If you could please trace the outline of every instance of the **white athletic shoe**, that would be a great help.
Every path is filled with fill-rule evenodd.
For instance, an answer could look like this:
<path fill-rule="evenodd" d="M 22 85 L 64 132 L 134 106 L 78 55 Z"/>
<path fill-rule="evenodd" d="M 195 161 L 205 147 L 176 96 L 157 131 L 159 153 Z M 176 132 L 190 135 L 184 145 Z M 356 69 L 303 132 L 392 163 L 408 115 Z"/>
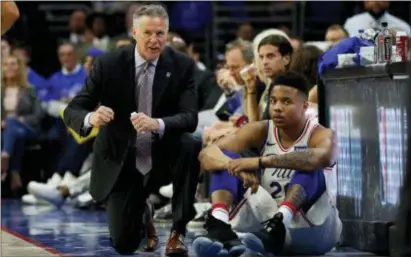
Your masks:
<path fill-rule="evenodd" d="M 30 194 L 24 194 L 21 199 L 23 204 L 26 205 L 48 205 L 50 204 L 46 201 L 36 198 L 34 195 Z"/>
<path fill-rule="evenodd" d="M 26 205 L 47 205 L 50 203 L 41 199 L 36 198 L 33 194 L 30 193 L 29 186 L 27 186 L 27 189 L 29 193 L 22 196 L 22 203 Z M 58 173 L 54 173 L 51 178 L 49 178 L 46 184 L 48 185 L 52 185 L 57 186 L 61 183 L 62 179 L 60 175 Z M 30 181 L 29 185 L 31 183 Z"/>
<path fill-rule="evenodd" d="M 66 171 L 62 180 L 61 179 L 61 183 L 58 185 L 63 185 L 67 186 L 73 183 L 75 183 L 76 179 L 76 177 L 71 173 L 72 172 Z"/>
<path fill-rule="evenodd" d="M 159 190 L 160 194 L 165 197 L 171 199 L 173 195 L 173 187 L 172 183 L 169 184 L 165 186 L 162 186 Z"/>
<path fill-rule="evenodd" d="M 64 203 L 66 199 L 63 197 L 61 193 L 57 188 L 58 185 L 50 184 L 45 184 L 31 181 L 28 185 L 28 191 L 32 194 L 37 198 L 43 200 L 44 200 L 58 207 L 59 207 Z M 64 176 L 61 180 L 59 184 L 60 185 L 68 185 L 72 183 L 75 183 L 76 179 L 72 174 L 72 173 L 67 171 Z"/>
<path fill-rule="evenodd" d="M 77 198 L 76 196 L 75 204 L 77 207 L 82 208 L 89 206 L 93 201 L 93 199 L 89 192 L 87 190 L 87 192 L 80 194 Z"/>
<path fill-rule="evenodd" d="M 57 188 L 57 186 L 44 184 L 33 181 L 28 184 L 28 188 L 29 192 L 35 196 L 37 198 L 47 201 L 52 204 L 58 207 L 60 207 L 65 201 L 65 199 L 61 193 Z"/>

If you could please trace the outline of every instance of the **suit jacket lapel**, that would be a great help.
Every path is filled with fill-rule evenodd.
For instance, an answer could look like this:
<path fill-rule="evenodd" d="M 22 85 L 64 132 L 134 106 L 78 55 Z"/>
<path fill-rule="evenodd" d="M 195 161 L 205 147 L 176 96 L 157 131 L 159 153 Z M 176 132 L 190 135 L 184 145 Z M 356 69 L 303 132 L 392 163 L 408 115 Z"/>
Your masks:
<path fill-rule="evenodd" d="M 155 111 L 161 99 L 165 89 L 167 86 L 169 82 L 171 75 L 171 70 L 172 64 L 167 52 L 167 47 L 161 55 L 160 54 L 159 60 L 156 67 L 154 79 L 153 84 L 153 90 L 152 94 L 153 98 L 153 103 L 152 114 Z"/>

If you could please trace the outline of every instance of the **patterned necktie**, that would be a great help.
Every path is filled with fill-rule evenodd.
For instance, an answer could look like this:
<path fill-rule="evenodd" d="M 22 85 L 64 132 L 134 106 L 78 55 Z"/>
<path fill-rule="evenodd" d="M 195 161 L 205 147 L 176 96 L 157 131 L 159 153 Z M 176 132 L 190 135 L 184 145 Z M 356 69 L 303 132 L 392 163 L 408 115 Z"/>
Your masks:
<path fill-rule="evenodd" d="M 151 74 L 150 73 L 150 68 L 153 64 L 149 62 L 146 62 L 140 76 L 138 83 L 138 112 L 141 112 L 145 114 L 149 117 L 151 117 L 152 107 L 152 84 L 150 78 Z M 152 141 L 152 135 L 149 131 L 144 133 L 137 133 L 136 144 L 136 168 L 145 176 L 152 168 L 151 147 Z"/>

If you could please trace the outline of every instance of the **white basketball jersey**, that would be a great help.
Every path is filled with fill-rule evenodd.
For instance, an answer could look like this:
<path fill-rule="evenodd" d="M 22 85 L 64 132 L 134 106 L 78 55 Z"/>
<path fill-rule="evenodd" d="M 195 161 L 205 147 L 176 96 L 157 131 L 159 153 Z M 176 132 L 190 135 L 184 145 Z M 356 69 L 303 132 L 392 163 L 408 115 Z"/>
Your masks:
<path fill-rule="evenodd" d="M 313 205 L 307 213 L 299 213 L 295 216 L 293 224 L 297 227 L 302 227 L 320 224 L 327 218 L 332 208 L 335 208 L 336 188 L 336 174 L 334 168 L 328 168 L 323 170 L 325 177 L 327 190 Z M 309 141 L 313 132 L 319 125 L 316 119 L 307 119 L 302 133 L 292 146 L 286 149 L 281 143 L 278 130 L 270 119 L 269 123 L 267 139 L 262 151 L 262 156 L 282 155 L 283 154 L 293 152 L 303 151 L 307 149 Z M 294 176 L 295 170 L 276 168 L 266 168 L 263 172 L 261 178 L 261 186 L 270 193 L 279 206 L 284 200 L 286 191 L 287 191 L 288 184 Z M 308 219 L 312 217 L 311 221 Z"/>

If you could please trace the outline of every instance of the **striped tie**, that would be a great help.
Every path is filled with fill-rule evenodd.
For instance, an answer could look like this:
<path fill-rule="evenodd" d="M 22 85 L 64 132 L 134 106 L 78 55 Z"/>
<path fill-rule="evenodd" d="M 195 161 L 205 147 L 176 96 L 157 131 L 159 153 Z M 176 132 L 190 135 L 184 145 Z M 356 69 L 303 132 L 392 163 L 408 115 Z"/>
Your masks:
<path fill-rule="evenodd" d="M 149 117 L 151 117 L 152 111 L 152 83 L 150 83 L 150 76 L 153 76 L 150 73 L 150 68 L 152 67 L 152 63 L 146 62 L 142 71 L 138 85 L 138 112 L 141 112 L 145 114 Z M 151 156 L 152 142 L 152 133 L 137 133 L 136 144 L 136 168 L 145 176 L 152 168 L 152 160 Z"/>

